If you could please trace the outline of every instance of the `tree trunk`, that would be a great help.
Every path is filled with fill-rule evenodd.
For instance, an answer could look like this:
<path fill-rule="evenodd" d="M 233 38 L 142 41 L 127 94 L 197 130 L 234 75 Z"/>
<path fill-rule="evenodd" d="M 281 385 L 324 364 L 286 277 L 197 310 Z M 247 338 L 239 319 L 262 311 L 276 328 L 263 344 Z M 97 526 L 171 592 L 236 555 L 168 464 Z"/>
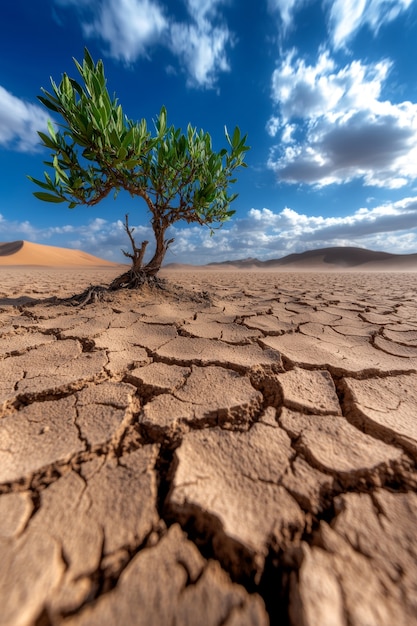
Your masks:
<path fill-rule="evenodd" d="M 146 283 L 151 284 L 158 284 L 158 280 L 157 275 L 160 269 L 169 245 L 175 240 L 171 239 L 165 240 L 164 236 L 169 224 L 164 222 L 156 217 L 153 218 L 152 223 L 156 244 L 155 252 L 151 260 L 145 265 L 143 265 L 143 259 L 148 241 L 142 242 L 141 247 L 137 247 L 133 237 L 134 228 L 129 228 L 128 221 L 128 217 L 126 214 L 125 226 L 125 230 L 129 237 L 132 248 L 132 253 L 124 252 L 125 256 L 131 259 L 132 263 L 131 268 L 120 276 L 113 280 L 110 286 L 110 290 L 115 290 L 123 288 L 136 288 L 140 287 Z"/>
<path fill-rule="evenodd" d="M 152 226 L 155 234 L 156 246 L 155 252 L 152 258 L 149 262 L 143 269 L 146 274 L 151 277 L 155 277 L 160 269 L 169 245 L 175 240 L 173 239 L 165 240 L 165 234 L 168 224 L 164 225 L 159 222 L 155 217 L 152 221 Z"/>

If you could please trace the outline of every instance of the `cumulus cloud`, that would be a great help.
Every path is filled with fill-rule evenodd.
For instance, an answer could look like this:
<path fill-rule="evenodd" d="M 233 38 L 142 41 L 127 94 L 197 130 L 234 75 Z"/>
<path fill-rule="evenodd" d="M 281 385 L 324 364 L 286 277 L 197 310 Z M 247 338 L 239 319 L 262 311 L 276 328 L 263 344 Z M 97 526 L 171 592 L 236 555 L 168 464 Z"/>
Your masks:
<path fill-rule="evenodd" d="M 417 105 L 411 102 L 393 103 L 380 97 L 391 67 L 389 59 L 369 65 L 356 60 L 339 69 L 327 51 L 321 51 L 315 65 L 309 65 L 292 50 L 283 59 L 272 75 L 272 98 L 280 114 L 274 118 L 280 120 L 280 144 L 272 149 L 268 164 L 276 173 L 280 180 L 293 183 L 302 182 L 321 186 L 361 178 L 366 185 L 394 188 L 399 188 L 417 177 Z M 268 124 L 278 134 L 277 122 Z"/>
<path fill-rule="evenodd" d="M 349 215 L 342 217 L 307 216 L 287 207 L 277 213 L 265 208 L 261 210 L 257 209 L 251 209 L 248 214 L 249 222 L 258 223 L 262 229 L 278 234 L 280 238 L 295 242 L 299 246 L 301 242 L 305 245 L 317 247 L 325 242 L 333 245 L 342 240 L 357 241 L 363 237 L 385 233 L 400 233 L 405 230 L 410 231 L 414 230 L 414 247 L 417 235 L 417 197 L 408 197 L 399 201 L 381 205 L 371 209 L 361 208 Z"/>
<path fill-rule="evenodd" d="M 196 225 L 186 226 L 178 224 L 169 229 L 168 237 L 176 239 L 167 252 L 165 262 L 202 264 L 219 261 L 256 257 L 260 259 L 279 258 L 291 253 L 332 246 L 356 246 L 396 253 L 412 253 L 417 249 L 417 195 L 370 208 L 363 207 L 345 216 L 310 216 L 288 207 L 276 212 L 268 208 L 249 210 L 245 217 L 233 219 L 211 237 L 210 230 Z M 83 225 L 68 225 L 44 228 L 36 228 L 27 221 L 21 223 L 10 221 L 0 216 L 0 240 L 24 239 L 51 245 L 80 249 L 100 257 L 120 262 L 125 262 L 121 249 L 129 250 L 129 243 L 121 220 L 111 221 L 97 218 Z M 138 243 L 145 239 L 150 241 L 147 259 L 153 252 L 153 235 L 150 225 L 135 225 L 134 234 Z"/>
<path fill-rule="evenodd" d="M 27 220 L 20 222 L 13 220 L 9 220 L 0 214 L 0 240 L 5 241 L 21 240 L 22 239 L 33 240 L 36 238 L 37 228 L 34 226 Z"/>
<path fill-rule="evenodd" d="M 187 77 L 187 83 L 191 86 L 209 88 L 213 87 L 220 72 L 228 71 L 227 47 L 233 44 L 233 36 L 219 13 L 219 7 L 225 0 L 185 0 L 189 20 L 180 22 L 169 12 L 169 3 L 156 0 L 54 0 L 58 5 L 74 7 L 79 10 L 82 27 L 86 36 L 101 39 L 105 44 L 107 54 L 113 58 L 131 64 L 140 57 L 149 56 L 151 46 L 162 46 L 167 48 L 178 58 Z"/>
<path fill-rule="evenodd" d="M 36 131 L 41 130 L 46 128 L 48 116 L 40 107 L 20 99 L 5 89 L 4 87 L 0 86 L 0 145 L 23 152 L 28 152 L 35 151 L 40 145 L 40 140 Z"/>

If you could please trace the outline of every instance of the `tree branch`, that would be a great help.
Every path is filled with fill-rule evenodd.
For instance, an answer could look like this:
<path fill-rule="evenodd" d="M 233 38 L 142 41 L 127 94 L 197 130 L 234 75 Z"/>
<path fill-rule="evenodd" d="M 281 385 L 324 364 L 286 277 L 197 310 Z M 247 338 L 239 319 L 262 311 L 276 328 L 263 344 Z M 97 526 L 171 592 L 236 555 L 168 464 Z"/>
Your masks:
<path fill-rule="evenodd" d="M 141 269 L 146 248 L 149 242 L 145 240 L 142 243 L 140 248 L 137 247 L 133 236 L 134 228 L 129 228 L 128 218 L 128 214 L 125 214 L 125 220 L 124 229 L 128 236 L 131 243 L 132 249 L 133 254 L 130 253 L 123 250 L 122 251 L 124 255 L 132 260 L 132 266 L 135 271 Z"/>

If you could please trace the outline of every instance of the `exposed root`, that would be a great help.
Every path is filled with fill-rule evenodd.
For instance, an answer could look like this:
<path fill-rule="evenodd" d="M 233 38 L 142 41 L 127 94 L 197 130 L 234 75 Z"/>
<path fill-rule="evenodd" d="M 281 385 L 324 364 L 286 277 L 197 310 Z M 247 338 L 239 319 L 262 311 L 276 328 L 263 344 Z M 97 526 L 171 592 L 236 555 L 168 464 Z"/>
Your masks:
<path fill-rule="evenodd" d="M 74 306 L 80 307 L 94 303 L 107 301 L 111 299 L 111 293 L 123 289 L 139 289 L 145 287 L 150 287 L 151 289 L 166 290 L 166 281 L 155 276 L 150 276 L 143 272 L 136 272 L 131 269 L 115 279 L 112 282 L 109 286 L 91 285 L 81 293 L 62 300 L 61 302 Z"/>
<path fill-rule="evenodd" d="M 90 286 L 81 293 L 64 299 L 63 302 L 69 304 L 73 306 L 83 306 L 90 303 L 99 302 L 105 301 L 105 296 L 109 291 L 109 287 L 97 286 Z"/>
<path fill-rule="evenodd" d="M 131 289 L 139 288 L 145 285 L 160 289 L 164 289 L 165 281 L 153 275 L 150 275 L 146 272 L 142 270 L 137 271 L 132 268 L 113 280 L 109 287 L 109 291 L 113 291 L 124 288 Z"/>

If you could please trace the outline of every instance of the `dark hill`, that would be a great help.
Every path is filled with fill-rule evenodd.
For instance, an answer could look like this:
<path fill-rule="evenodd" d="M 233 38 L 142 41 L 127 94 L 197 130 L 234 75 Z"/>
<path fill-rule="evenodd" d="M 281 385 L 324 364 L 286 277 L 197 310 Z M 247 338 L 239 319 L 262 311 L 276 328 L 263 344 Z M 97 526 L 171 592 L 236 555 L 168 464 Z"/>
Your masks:
<path fill-rule="evenodd" d="M 243 269 L 256 268 L 262 269 L 286 267 L 319 269 L 344 268 L 359 268 L 363 265 L 363 269 L 417 269 L 417 254 L 401 255 L 355 247 L 330 247 L 291 254 L 281 258 L 263 261 L 253 258 L 217 263 L 210 263 L 206 267 L 225 266 L 232 266 Z"/>

